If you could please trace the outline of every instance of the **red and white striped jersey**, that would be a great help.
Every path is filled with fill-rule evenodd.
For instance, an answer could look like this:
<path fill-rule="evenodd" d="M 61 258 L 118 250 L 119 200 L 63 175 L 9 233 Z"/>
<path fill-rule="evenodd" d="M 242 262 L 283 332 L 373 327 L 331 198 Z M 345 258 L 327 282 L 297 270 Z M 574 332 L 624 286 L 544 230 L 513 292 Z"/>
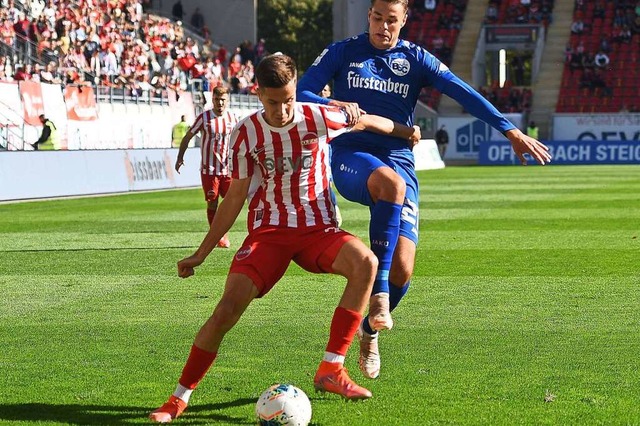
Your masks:
<path fill-rule="evenodd" d="M 329 184 L 330 168 L 327 144 L 332 139 L 349 130 L 346 114 L 338 107 L 306 103 L 296 103 L 293 123 L 281 128 L 272 127 L 265 121 L 261 110 L 242 119 L 234 130 L 231 140 L 231 175 L 235 180 L 251 177 L 260 181 L 257 190 L 250 191 L 248 227 L 250 231 L 263 226 L 298 228 L 326 225 L 337 226 L 335 207 L 331 201 Z"/>
<path fill-rule="evenodd" d="M 213 110 L 206 110 L 199 115 L 189 130 L 193 133 L 201 132 L 201 165 L 200 169 L 202 174 L 224 176 L 229 175 L 229 144 L 231 133 L 238 121 L 237 116 L 232 112 L 228 110 L 224 112 L 222 116 L 216 116 Z"/>

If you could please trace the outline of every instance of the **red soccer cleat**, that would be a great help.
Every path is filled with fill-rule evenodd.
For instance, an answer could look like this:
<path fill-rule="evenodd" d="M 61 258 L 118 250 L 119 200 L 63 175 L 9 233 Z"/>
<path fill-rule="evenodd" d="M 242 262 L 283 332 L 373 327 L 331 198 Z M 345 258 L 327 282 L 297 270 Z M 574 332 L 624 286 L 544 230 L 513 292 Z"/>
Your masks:
<path fill-rule="evenodd" d="M 322 361 L 314 379 L 314 386 L 317 391 L 334 393 L 342 396 L 346 399 L 350 400 L 369 399 L 373 394 L 365 388 L 358 385 L 350 378 L 346 369 L 342 364 Z"/>
<path fill-rule="evenodd" d="M 187 406 L 187 403 L 179 398 L 172 395 L 166 403 L 156 410 L 149 414 L 149 418 L 151 421 L 159 423 L 168 423 L 180 416 Z"/>

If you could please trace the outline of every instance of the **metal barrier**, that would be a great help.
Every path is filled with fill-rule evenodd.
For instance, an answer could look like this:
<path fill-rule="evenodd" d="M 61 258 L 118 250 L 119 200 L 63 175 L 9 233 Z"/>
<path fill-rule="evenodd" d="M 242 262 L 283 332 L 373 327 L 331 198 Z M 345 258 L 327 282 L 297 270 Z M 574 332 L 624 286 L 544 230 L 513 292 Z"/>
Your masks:
<path fill-rule="evenodd" d="M 5 103 L 0 100 L 0 105 L 4 106 L 3 110 L 10 113 L 8 114 L 0 112 L 0 150 L 24 150 L 26 145 L 24 141 L 24 131 L 25 121 L 22 114 L 12 109 L 11 106 Z"/>

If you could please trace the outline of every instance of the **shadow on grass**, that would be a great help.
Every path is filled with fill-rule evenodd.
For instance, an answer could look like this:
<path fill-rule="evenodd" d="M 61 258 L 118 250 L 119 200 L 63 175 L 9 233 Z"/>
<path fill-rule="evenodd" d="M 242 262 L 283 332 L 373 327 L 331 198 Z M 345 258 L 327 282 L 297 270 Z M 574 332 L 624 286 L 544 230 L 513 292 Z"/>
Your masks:
<path fill-rule="evenodd" d="M 104 405 L 60 404 L 26 403 L 24 404 L 0 404 L 0 424 L 4 421 L 27 422 L 49 422 L 76 425 L 121 425 L 139 423 L 149 423 L 147 417 L 153 407 L 110 406 Z M 252 398 L 243 398 L 228 402 L 215 404 L 199 404 L 189 407 L 181 419 L 188 424 L 210 424 L 214 422 L 223 422 L 227 424 L 256 424 L 252 417 L 234 417 L 221 414 L 212 413 L 212 411 L 220 411 L 230 407 L 255 404 L 256 400 Z M 249 411 L 253 413 L 253 408 Z"/>

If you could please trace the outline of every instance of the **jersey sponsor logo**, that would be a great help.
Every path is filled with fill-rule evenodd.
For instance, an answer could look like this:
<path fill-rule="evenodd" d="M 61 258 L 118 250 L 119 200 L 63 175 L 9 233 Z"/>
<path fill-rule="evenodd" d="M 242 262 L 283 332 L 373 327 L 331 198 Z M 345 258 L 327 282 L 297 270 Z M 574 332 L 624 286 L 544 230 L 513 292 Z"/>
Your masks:
<path fill-rule="evenodd" d="M 311 66 L 317 66 L 320 62 L 324 56 L 328 51 L 328 49 L 324 49 L 315 60 L 312 64 Z"/>
<path fill-rule="evenodd" d="M 265 158 L 261 163 L 264 168 L 268 171 L 274 171 L 281 174 L 288 172 L 294 172 L 311 169 L 313 161 L 313 155 L 303 155 L 296 157 L 289 156 L 270 158 Z"/>
<path fill-rule="evenodd" d="M 235 256 L 238 261 L 245 259 L 249 256 L 252 251 L 252 248 L 250 247 L 242 247 L 237 251 Z"/>
<path fill-rule="evenodd" d="M 349 67 L 352 68 L 357 68 L 361 69 L 364 68 L 364 63 L 358 62 L 350 62 Z"/>
<path fill-rule="evenodd" d="M 391 61 L 391 69 L 394 74 L 401 77 L 407 75 L 410 70 L 410 64 L 408 60 L 403 58 L 397 58 Z"/>
<path fill-rule="evenodd" d="M 390 78 L 386 80 L 380 79 L 372 76 L 370 77 L 364 77 L 350 70 L 347 76 L 347 81 L 349 89 L 354 88 L 358 88 L 368 90 L 372 90 L 387 93 L 395 93 L 400 95 L 404 98 L 408 97 L 409 89 L 409 84 L 403 83 L 395 82 Z"/>

